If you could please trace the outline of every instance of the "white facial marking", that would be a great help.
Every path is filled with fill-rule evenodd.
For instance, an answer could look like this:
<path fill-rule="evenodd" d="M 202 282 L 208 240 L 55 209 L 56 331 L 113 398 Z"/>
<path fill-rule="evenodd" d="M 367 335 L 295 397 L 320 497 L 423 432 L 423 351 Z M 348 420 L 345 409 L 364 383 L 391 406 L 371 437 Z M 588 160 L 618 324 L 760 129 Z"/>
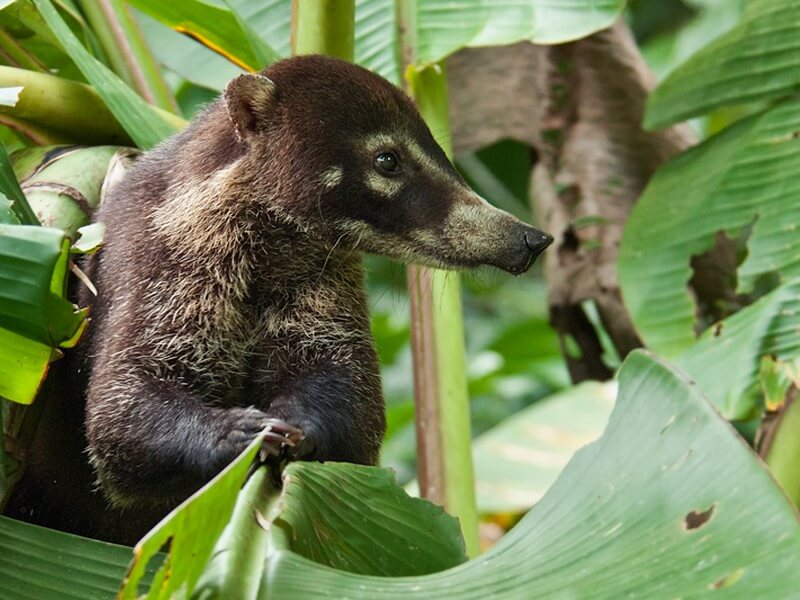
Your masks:
<path fill-rule="evenodd" d="M 334 188 L 340 184 L 343 178 L 343 169 L 339 166 L 333 166 L 324 171 L 320 178 L 322 185 L 329 189 Z"/>
<path fill-rule="evenodd" d="M 401 191 L 403 183 L 399 178 L 391 178 L 383 176 L 373 171 L 368 171 L 366 175 L 365 182 L 366 186 L 375 192 L 387 198 L 391 198 Z"/>

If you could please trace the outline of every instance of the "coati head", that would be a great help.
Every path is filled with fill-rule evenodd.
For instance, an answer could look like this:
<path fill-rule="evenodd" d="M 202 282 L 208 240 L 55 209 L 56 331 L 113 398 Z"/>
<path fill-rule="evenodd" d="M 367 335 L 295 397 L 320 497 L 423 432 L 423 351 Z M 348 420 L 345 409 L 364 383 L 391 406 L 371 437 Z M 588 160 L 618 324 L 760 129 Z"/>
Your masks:
<path fill-rule="evenodd" d="M 442 268 L 461 268 L 492 265 L 517 275 L 527 270 L 538 255 L 550 244 L 553 238 L 488 203 L 470 189 L 440 148 L 410 99 L 392 84 L 367 70 L 342 61 L 320 56 L 301 56 L 278 62 L 261 73 L 241 75 L 230 82 L 224 93 L 225 108 L 253 169 L 269 173 L 268 180 L 281 182 L 281 188 L 271 199 L 292 221 L 329 248 L 356 249 L 414 263 Z"/>

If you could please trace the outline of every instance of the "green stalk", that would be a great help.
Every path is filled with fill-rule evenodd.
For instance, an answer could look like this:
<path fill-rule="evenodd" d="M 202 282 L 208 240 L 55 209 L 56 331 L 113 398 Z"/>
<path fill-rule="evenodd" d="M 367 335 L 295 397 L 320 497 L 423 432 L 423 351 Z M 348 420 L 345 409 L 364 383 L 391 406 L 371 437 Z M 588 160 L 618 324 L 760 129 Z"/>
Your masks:
<path fill-rule="evenodd" d="M 797 399 L 797 388 L 792 387 L 789 392 L 786 404 L 781 410 L 779 421 L 775 426 L 775 430 L 765 460 L 775 478 L 789 497 L 796 505 L 800 506 L 800 403 Z"/>
<path fill-rule="evenodd" d="M 305 54 L 323 54 L 351 61 L 354 55 L 355 4 L 353 0 L 292 0 L 292 51 L 294 55 Z"/>
<path fill-rule="evenodd" d="M 42 127 L 53 132 L 59 133 L 75 142 L 128 145 L 133 143 L 130 137 L 118 122 L 101 98 L 91 86 L 50 75 L 11 67 L 0 66 L 0 87 L 24 87 L 14 107 L 0 106 L 0 112 Z M 156 109 L 166 120 L 177 127 L 185 127 L 185 120 L 167 111 Z"/>
<path fill-rule="evenodd" d="M 80 0 L 81 7 L 111 64 L 113 70 L 151 104 L 180 115 L 180 108 L 162 74 L 160 67 L 151 52 L 128 6 L 120 0 Z"/>
<path fill-rule="evenodd" d="M 10 35 L 4 30 L 0 28 L 0 48 L 7 59 L 15 66 L 29 70 L 41 72 L 45 72 L 46 68 L 37 57 L 31 54 L 23 47 Z"/>
<path fill-rule="evenodd" d="M 479 554 L 478 523 L 471 444 L 471 433 L 462 312 L 460 294 L 460 278 L 457 273 L 409 266 L 408 275 L 412 313 L 412 348 L 414 353 L 415 401 L 417 408 L 417 433 L 420 469 L 420 489 L 423 496 L 443 505 L 449 513 L 459 518 L 469 557 Z M 448 157 L 452 157 L 448 105 L 447 84 L 443 64 L 407 68 L 406 75 L 409 90 L 426 122 Z"/>

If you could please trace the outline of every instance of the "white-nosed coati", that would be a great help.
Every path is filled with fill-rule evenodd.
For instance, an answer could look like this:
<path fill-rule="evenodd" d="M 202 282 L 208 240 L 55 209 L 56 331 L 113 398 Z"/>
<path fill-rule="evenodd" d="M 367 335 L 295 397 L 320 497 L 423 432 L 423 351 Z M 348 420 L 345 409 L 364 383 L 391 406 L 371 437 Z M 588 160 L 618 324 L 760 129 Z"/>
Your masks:
<path fill-rule="evenodd" d="M 88 337 L 60 368 L 67 373 L 51 391 L 72 396 L 49 402 L 38 431 L 28 471 L 9 507 L 11 513 L 35 522 L 115 541 L 132 543 L 170 509 L 222 469 L 269 423 L 274 427 L 267 444 L 296 458 L 375 464 L 385 427 L 379 368 L 370 328 L 360 252 L 369 252 L 443 269 L 493 265 L 515 274 L 524 272 L 552 238 L 489 204 L 471 191 L 440 149 L 409 98 L 390 83 L 360 67 L 330 58 L 308 55 L 276 63 L 262 73 L 241 75 L 185 130 L 141 157 L 104 203 L 97 218 L 107 224 L 103 251 L 86 267 L 98 287 Z M 102 493 L 87 491 L 96 481 Z"/>

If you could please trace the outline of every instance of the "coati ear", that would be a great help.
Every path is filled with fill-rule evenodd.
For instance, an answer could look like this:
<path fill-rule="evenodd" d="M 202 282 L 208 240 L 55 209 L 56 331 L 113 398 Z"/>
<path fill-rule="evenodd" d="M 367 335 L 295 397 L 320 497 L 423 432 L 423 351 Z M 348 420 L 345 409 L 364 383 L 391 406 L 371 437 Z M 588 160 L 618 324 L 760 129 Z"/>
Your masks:
<path fill-rule="evenodd" d="M 229 82 L 224 91 L 224 98 L 229 116 L 241 141 L 258 130 L 259 122 L 270 110 L 274 100 L 275 90 L 275 83 L 266 76 L 256 73 L 247 73 L 238 76 Z"/>

